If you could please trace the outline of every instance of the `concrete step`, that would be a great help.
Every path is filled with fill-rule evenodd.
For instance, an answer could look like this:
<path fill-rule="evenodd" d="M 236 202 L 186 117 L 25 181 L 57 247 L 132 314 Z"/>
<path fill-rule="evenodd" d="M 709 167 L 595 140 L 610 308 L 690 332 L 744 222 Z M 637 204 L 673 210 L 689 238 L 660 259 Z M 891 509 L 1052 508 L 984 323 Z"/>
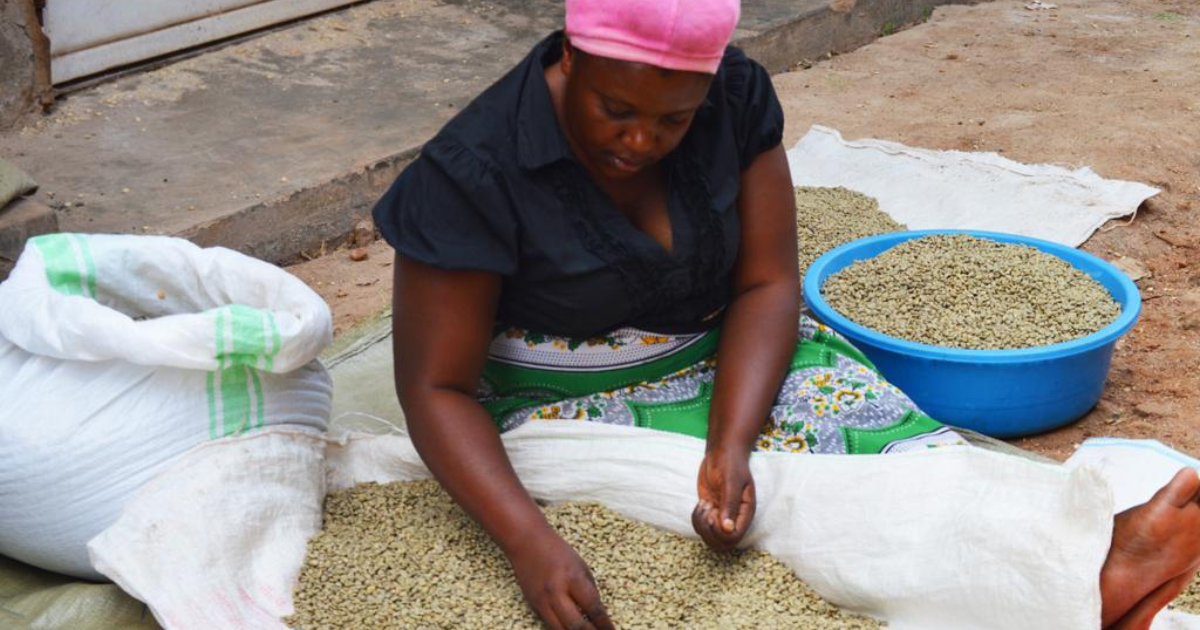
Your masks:
<path fill-rule="evenodd" d="M 340 243 L 419 149 L 455 113 L 524 56 L 535 42 L 562 23 L 562 0 L 377 0 L 279 29 L 152 70 L 134 73 L 68 95 L 50 116 L 21 131 L 0 136 L 0 152 L 42 183 L 37 200 L 54 208 L 63 231 L 182 235 L 202 245 L 222 245 L 283 265 Z M 943 0 L 743 0 L 743 17 L 734 41 L 776 73 L 802 61 L 855 48 L 902 24 L 919 20 Z"/>

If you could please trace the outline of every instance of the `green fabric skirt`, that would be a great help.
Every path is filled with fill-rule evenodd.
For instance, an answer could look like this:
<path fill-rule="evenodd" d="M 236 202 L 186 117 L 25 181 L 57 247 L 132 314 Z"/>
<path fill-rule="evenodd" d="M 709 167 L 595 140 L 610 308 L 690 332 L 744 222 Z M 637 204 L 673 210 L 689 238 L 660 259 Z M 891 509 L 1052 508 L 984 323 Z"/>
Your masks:
<path fill-rule="evenodd" d="M 629 328 L 591 339 L 574 339 L 509 328 L 498 331 L 491 345 L 480 388 L 480 400 L 503 432 L 535 420 L 562 419 L 607 423 L 681 433 L 703 439 L 707 433 L 709 410 L 718 362 L 719 329 L 693 335 L 667 335 Z M 886 382 L 864 355 L 831 329 L 803 315 L 799 323 L 790 368 L 755 446 L 757 450 L 802 453 L 877 454 L 966 444 L 957 432 L 924 415 L 899 389 Z"/>

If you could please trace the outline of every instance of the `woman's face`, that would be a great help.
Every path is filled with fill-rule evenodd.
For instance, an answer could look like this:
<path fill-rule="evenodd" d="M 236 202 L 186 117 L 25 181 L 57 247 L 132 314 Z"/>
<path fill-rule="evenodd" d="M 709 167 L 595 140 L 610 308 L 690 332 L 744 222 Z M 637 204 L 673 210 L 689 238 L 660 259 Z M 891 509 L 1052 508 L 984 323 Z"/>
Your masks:
<path fill-rule="evenodd" d="M 561 68 L 566 78 L 564 104 L 568 139 L 576 155 L 592 173 L 610 180 L 626 179 L 662 159 L 679 145 L 690 126 L 696 111 L 705 100 L 713 76 L 702 73 L 666 70 L 650 65 L 588 55 L 566 43 Z"/>

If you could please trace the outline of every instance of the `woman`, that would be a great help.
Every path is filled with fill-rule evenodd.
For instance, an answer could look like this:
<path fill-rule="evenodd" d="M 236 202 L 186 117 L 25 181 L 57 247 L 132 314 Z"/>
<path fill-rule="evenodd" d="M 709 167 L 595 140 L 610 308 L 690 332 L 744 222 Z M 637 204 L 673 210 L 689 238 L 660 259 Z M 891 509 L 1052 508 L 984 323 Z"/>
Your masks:
<path fill-rule="evenodd" d="M 395 299 L 396 383 L 413 442 L 433 474 L 506 554 L 529 604 L 550 629 L 612 629 L 584 561 L 550 528 L 510 467 L 498 433 L 538 418 L 568 418 L 651 427 L 694 435 L 707 440 L 692 521 L 697 533 L 714 549 L 730 549 L 742 539 L 754 516 L 755 496 L 748 455 L 756 449 L 819 453 L 876 453 L 963 443 L 957 434 L 919 413 L 903 394 L 882 380 L 866 359 L 840 337 L 799 315 L 793 192 L 781 140 L 783 116 L 766 71 L 727 44 L 739 15 L 737 0 L 697 0 L 651 3 L 634 0 L 568 0 L 566 32 L 552 34 L 433 138 L 375 208 L 376 222 L 397 252 Z M 1147 505 L 1118 517 L 1114 545 L 1101 579 L 1105 627 L 1140 628 L 1190 579 L 1200 558 L 1200 478 L 1182 474 Z"/>

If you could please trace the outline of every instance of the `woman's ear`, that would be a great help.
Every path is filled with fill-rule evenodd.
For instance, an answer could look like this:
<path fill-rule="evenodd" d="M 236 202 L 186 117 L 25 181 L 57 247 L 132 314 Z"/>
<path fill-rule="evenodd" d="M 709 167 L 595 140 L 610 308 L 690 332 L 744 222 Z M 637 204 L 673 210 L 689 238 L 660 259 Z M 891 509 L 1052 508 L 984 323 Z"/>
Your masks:
<path fill-rule="evenodd" d="M 564 76 L 569 76 L 572 70 L 575 59 L 575 51 L 570 42 L 569 37 L 564 34 L 562 48 L 563 46 L 563 54 L 560 63 L 561 70 Z"/>

